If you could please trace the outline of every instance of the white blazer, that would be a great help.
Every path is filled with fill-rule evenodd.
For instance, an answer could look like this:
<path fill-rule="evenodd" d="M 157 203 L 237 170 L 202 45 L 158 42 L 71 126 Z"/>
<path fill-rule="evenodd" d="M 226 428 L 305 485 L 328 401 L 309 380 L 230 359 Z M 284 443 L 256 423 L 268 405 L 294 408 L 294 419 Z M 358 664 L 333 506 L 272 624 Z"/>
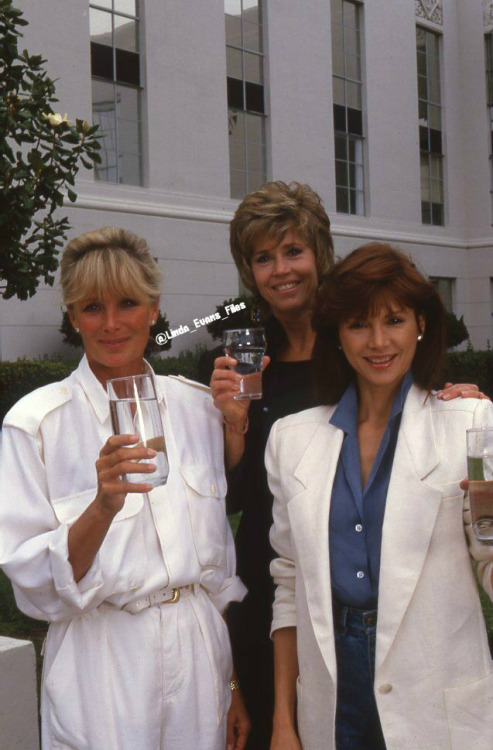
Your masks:
<path fill-rule="evenodd" d="M 493 668 L 470 555 L 479 560 L 478 575 L 492 599 L 493 548 L 474 542 L 468 526 L 469 548 L 463 522 L 463 493 L 458 485 L 466 475 L 466 428 L 481 425 L 493 426 L 493 406 L 489 401 L 468 399 L 442 402 L 413 385 L 405 403 L 388 492 L 382 537 L 375 675 L 375 695 L 388 750 L 493 750 Z M 332 750 L 335 746 L 335 719 L 337 676 L 332 614 L 328 532 L 331 492 L 344 433 L 328 422 L 336 407 L 321 406 L 281 419 L 273 425 L 267 448 L 266 463 L 274 504 L 274 520 L 270 541 L 279 555 L 270 566 L 277 587 L 272 629 L 296 626 L 300 675 L 298 679 L 298 726 L 304 750 Z"/>

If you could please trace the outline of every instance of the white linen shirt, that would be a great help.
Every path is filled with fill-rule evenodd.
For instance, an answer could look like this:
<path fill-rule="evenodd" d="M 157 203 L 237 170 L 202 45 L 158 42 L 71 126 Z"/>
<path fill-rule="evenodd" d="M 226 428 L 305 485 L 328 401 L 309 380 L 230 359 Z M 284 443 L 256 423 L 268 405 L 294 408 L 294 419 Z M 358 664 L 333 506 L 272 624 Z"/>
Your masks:
<path fill-rule="evenodd" d="M 87 574 L 76 584 L 68 557 L 68 529 L 96 496 L 97 480 L 95 463 L 106 440 L 112 434 L 108 397 L 84 357 L 76 371 L 63 381 L 42 387 L 20 400 L 5 417 L 0 470 L 0 565 L 11 579 L 19 608 L 30 617 L 54 622 L 69 619 L 99 606 L 104 600 L 120 608 L 159 589 L 200 583 L 221 612 L 231 600 L 241 600 L 247 591 L 235 573 L 234 543 L 225 513 L 226 483 L 223 464 L 223 435 L 220 412 L 215 409 L 208 388 L 181 378 L 155 377 L 170 467 L 167 485 L 153 489 L 148 495 L 128 493 L 122 510 L 115 516 L 107 535 Z"/>

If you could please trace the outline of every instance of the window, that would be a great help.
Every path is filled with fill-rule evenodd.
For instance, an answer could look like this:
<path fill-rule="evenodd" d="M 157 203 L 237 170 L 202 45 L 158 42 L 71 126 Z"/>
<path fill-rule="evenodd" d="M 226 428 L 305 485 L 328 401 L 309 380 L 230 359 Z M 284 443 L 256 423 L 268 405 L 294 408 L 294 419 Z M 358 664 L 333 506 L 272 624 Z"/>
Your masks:
<path fill-rule="evenodd" d="M 240 198 L 261 186 L 266 180 L 265 100 L 264 95 L 264 60 L 262 40 L 262 17 L 261 0 L 225 0 L 225 23 L 227 70 L 228 122 L 230 169 L 230 181 L 231 197 Z"/>
<path fill-rule="evenodd" d="M 335 142 L 336 212 L 363 215 L 365 211 L 363 98 L 360 17 L 361 9 L 358 4 L 349 0 L 331 0 L 333 91 L 333 109 Z"/>
<path fill-rule="evenodd" d="M 487 109 L 490 135 L 489 140 L 490 179 L 490 194 L 493 200 L 493 33 L 489 33 L 485 37 L 486 78 L 487 100 Z"/>
<path fill-rule="evenodd" d="M 101 165 L 97 165 L 95 172 L 97 180 L 137 185 L 142 185 L 142 138 L 138 0 L 100 0 L 90 4 L 91 64 L 93 122 L 100 125 L 102 136 Z"/>
<path fill-rule="evenodd" d="M 423 224 L 444 225 L 444 195 L 442 117 L 440 75 L 439 35 L 417 26 L 417 59 L 419 126 L 421 181 L 421 194 L 422 220 Z"/>
<path fill-rule="evenodd" d="M 439 294 L 443 304 L 447 312 L 453 312 L 453 290 L 455 279 L 443 277 L 430 277 L 430 281 L 435 287 Z"/>

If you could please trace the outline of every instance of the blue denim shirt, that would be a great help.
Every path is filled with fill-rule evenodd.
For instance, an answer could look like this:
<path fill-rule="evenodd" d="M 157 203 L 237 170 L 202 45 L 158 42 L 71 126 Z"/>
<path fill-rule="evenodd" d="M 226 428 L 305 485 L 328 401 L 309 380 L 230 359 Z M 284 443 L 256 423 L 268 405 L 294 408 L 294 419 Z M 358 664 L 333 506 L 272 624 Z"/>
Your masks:
<path fill-rule="evenodd" d="M 366 485 L 362 487 L 357 430 L 358 399 L 355 384 L 351 384 L 343 395 L 330 421 L 345 433 L 332 491 L 329 525 L 329 541 L 332 591 L 334 596 L 344 605 L 365 609 L 377 609 L 382 531 L 387 494 L 403 407 L 408 392 L 413 382 L 411 373 L 407 373 L 395 397 L 391 413 Z"/>

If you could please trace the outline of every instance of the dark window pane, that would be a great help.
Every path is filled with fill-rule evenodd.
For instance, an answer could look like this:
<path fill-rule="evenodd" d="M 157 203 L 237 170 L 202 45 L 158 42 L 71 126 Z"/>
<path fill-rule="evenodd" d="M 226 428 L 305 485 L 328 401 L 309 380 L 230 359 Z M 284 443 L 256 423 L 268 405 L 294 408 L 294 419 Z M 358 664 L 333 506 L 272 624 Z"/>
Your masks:
<path fill-rule="evenodd" d="M 91 45 L 91 75 L 109 80 L 113 80 L 113 51 L 111 47 L 92 42 Z"/>
<path fill-rule="evenodd" d="M 356 110 L 352 108 L 347 108 L 348 118 L 348 132 L 352 134 L 359 135 L 363 135 L 362 122 L 362 113 L 360 110 Z"/>
<path fill-rule="evenodd" d="M 427 127 L 420 126 L 419 130 L 420 148 L 421 151 L 429 151 L 429 144 L 428 135 L 429 131 Z"/>
<path fill-rule="evenodd" d="M 427 224 L 431 224 L 431 211 L 430 204 L 426 202 L 422 202 L 421 206 L 422 214 L 422 223 Z"/>
<path fill-rule="evenodd" d="M 430 152 L 435 153 L 442 154 L 442 136 L 441 132 L 430 128 L 429 133 Z"/>
<path fill-rule="evenodd" d="M 432 219 L 430 223 L 434 225 L 443 226 L 444 222 L 443 217 L 443 204 L 432 203 L 431 206 L 432 211 L 431 214 Z"/>
<path fill-rule="evenodd" d="M 116 79 L 120 82 L 138 86 L 140 85 L 140 62 L 138 54 L 124 50 L 116 49 Z"/>
<path fill-rule="evenodd" d="M 243 81 L 229 77 L 227 79 L 228 107 L 235 109 L 244 109 L 243 94 Z"/>
<path fill-rule="evenodd" d="M 338 213 L 349 213 L 349 200 L 348 191 L 343 188 L 336 188 L 336 209 Z"/>
<path fill-rule="evenodd" d="M 335 131 L 342 132 L 346 132 L 346 112 L 345 107 L 340 105 L 334 104 L 333 111 L 334 109 L 334 127 Z"/>
<path fill-rule="evenodd" d="M 356 191 L 352 190 L 349 191 L 350 203 L 350 213 L 353 214 L 357 214 L 357 195 Z"/>
<path fill-rule="evenodd" d="M 336 178 L 336 185 L 339 187 L 348 187 L 348 168 L 346 162 L 336 160 L 336 170 L 335 174 Z"/>
<path fill-rule="evenodd" d="M 335 136 L 335 153 L 336 159 L 347 160 L 347 141 L 345 137 Z"/>
<path fill-rule="evenodd" d="M 264 90 L 262 85 L 249 82 L 246 82 L 245 86 L 246 90 L 246 109 L 253 112 L 264 113 Z"/>

